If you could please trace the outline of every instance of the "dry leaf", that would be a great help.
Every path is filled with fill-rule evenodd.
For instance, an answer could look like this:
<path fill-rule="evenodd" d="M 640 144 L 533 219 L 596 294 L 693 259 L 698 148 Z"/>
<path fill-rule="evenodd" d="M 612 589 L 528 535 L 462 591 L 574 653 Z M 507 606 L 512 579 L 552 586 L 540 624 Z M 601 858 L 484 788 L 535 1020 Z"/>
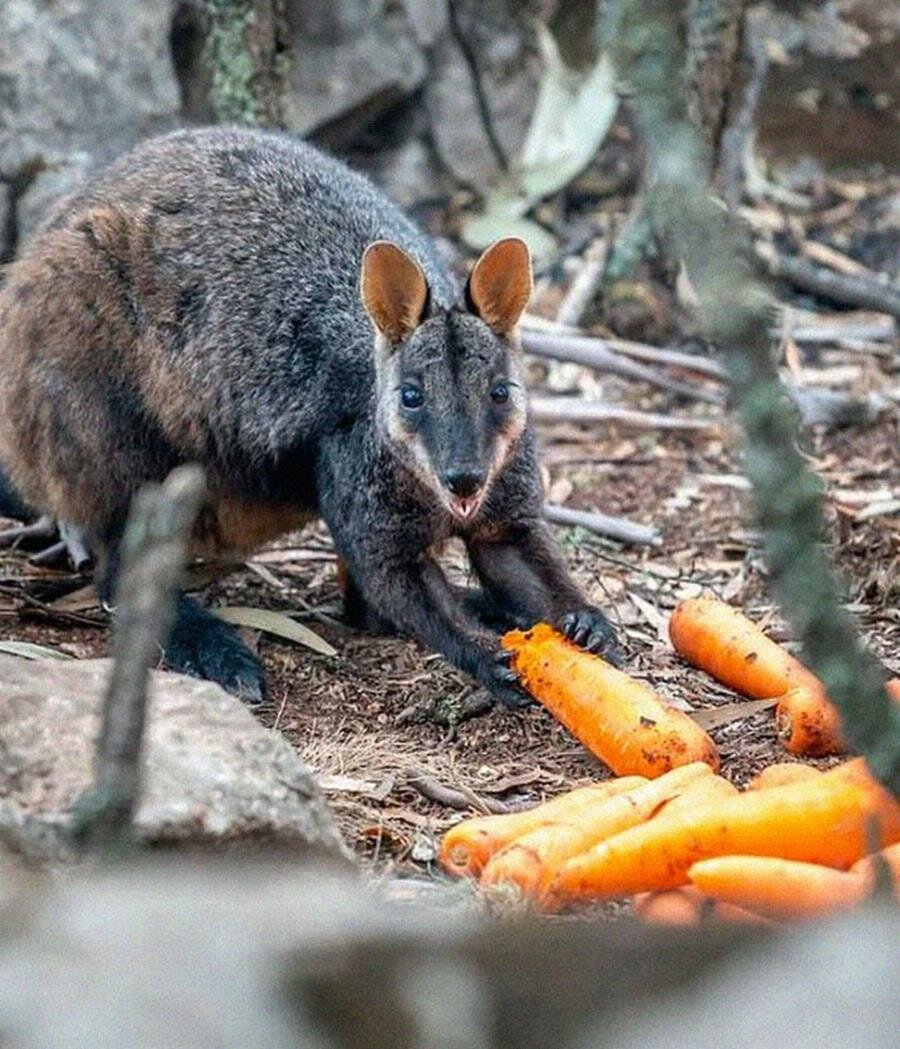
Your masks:
<path fill-rule="evenodd" d="M 712 708 L 692 711 L 690 715 L 696 723 L 706 730 L 716 728 L 750 716 L 759 712 L 775 706 L 779 701 L 777 697 L 769 699 L 742 701 Z"/>
<path fill-rule="evenodd" d="M 298 643 L 326 656 L 336 656 L 337 652 L 329 643 L 303 624 L 297 622 L 284 613 L 265 609 L 239 606 L 229 606 L 214 609 L 215 613 L 222 619 L 235 625 L 258 630 Z"/>
<path fill-rule="evenodd" d="M 76 658 L 67 652 L 30 642 L 11 640 L 2 640 L 0 644 L 0 652 L 33 660 L 38 660 L 46 658 L 60 660 L 72 660 Z"/>

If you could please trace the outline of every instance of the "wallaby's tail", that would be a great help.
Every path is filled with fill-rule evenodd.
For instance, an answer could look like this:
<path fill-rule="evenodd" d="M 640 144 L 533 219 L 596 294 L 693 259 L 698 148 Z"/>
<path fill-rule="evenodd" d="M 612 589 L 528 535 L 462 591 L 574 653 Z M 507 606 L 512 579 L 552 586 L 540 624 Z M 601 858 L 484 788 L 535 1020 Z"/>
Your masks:
<path fill-rule="evenodd" d="M 0 516 L 21 520 L 25 520 L 33 516 L 19 495 L 1 464 L 0 465 Z"/>

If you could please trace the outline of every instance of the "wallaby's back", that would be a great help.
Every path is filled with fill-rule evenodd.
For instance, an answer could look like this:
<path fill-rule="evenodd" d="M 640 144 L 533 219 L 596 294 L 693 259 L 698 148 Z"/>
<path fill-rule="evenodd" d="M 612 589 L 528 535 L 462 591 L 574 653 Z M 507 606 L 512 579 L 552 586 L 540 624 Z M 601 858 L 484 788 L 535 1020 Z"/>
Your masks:
<path fill-rule="evenodd" d="M 98 532 L 119 517 L 136 487 L 187 458 L 204 460 L 225 497 L 238 499 L 250 480 L 260 486 L 259 497 L 284 498 L 284 491 L 265 492 L 266 484 L 284 487 L 272 461 L 289 453 L 298 492 L 289 492 L 291 503 L 302 502 L 304 451 L 314 446 L 318 433 L 366 410 L 373 388 L 372 328 L 358 297 L 360 260 L 367 244 L 390 238 L 420 261 L 436 304 L 450 307 L 458 293 L 428 239 L 364 178 L 303 143 L 268 133 L 229 129 L 177 132 L 139 147 L 58 207 L 10 270 L 0 296 L 0 454 L 27 502 Z"/>

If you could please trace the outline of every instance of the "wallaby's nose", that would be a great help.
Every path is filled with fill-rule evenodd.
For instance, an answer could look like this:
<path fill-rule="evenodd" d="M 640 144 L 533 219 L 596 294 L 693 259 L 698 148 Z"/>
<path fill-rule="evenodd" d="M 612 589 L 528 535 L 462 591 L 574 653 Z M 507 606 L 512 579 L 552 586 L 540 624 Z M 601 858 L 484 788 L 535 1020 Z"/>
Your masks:
<path fill-rule="evenodd" d="M 468 497 L 474 495 L 483 485 L 485 478 L 484 473 L 475 469 L 465 468 L 459 469 L 451 468 L 444 473 L 443 482 L 451 493 L 460 497 Z"/>

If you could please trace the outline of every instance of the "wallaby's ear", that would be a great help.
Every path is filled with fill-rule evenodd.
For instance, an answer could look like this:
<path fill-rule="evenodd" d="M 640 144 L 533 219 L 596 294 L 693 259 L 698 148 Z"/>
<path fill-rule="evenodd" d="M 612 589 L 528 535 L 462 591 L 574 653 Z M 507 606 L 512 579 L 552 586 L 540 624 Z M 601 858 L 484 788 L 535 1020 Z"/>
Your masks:
<path fill-rule="evenodd" d="M 389 241 L 377 241 L 368 246 L 362 258 L 361 297 L 365 308 L 375 327 L 391 342 L 398 342 L 407 337 L 421 322 L 428 300 L 428 289 L 425 277 L 419 265 L 401 248 Z"/>
<path fill-rule="evenodd" d="M 508 334 L 515 328 L 530 298 L 533 286 L 530 253 L 524 241 L 516 237 L 509 237 L 495 242 L 485 250 L 476 263 L 470 276 L 467 289 L 467 297 L 473 310 L 497 334 Z"/>

